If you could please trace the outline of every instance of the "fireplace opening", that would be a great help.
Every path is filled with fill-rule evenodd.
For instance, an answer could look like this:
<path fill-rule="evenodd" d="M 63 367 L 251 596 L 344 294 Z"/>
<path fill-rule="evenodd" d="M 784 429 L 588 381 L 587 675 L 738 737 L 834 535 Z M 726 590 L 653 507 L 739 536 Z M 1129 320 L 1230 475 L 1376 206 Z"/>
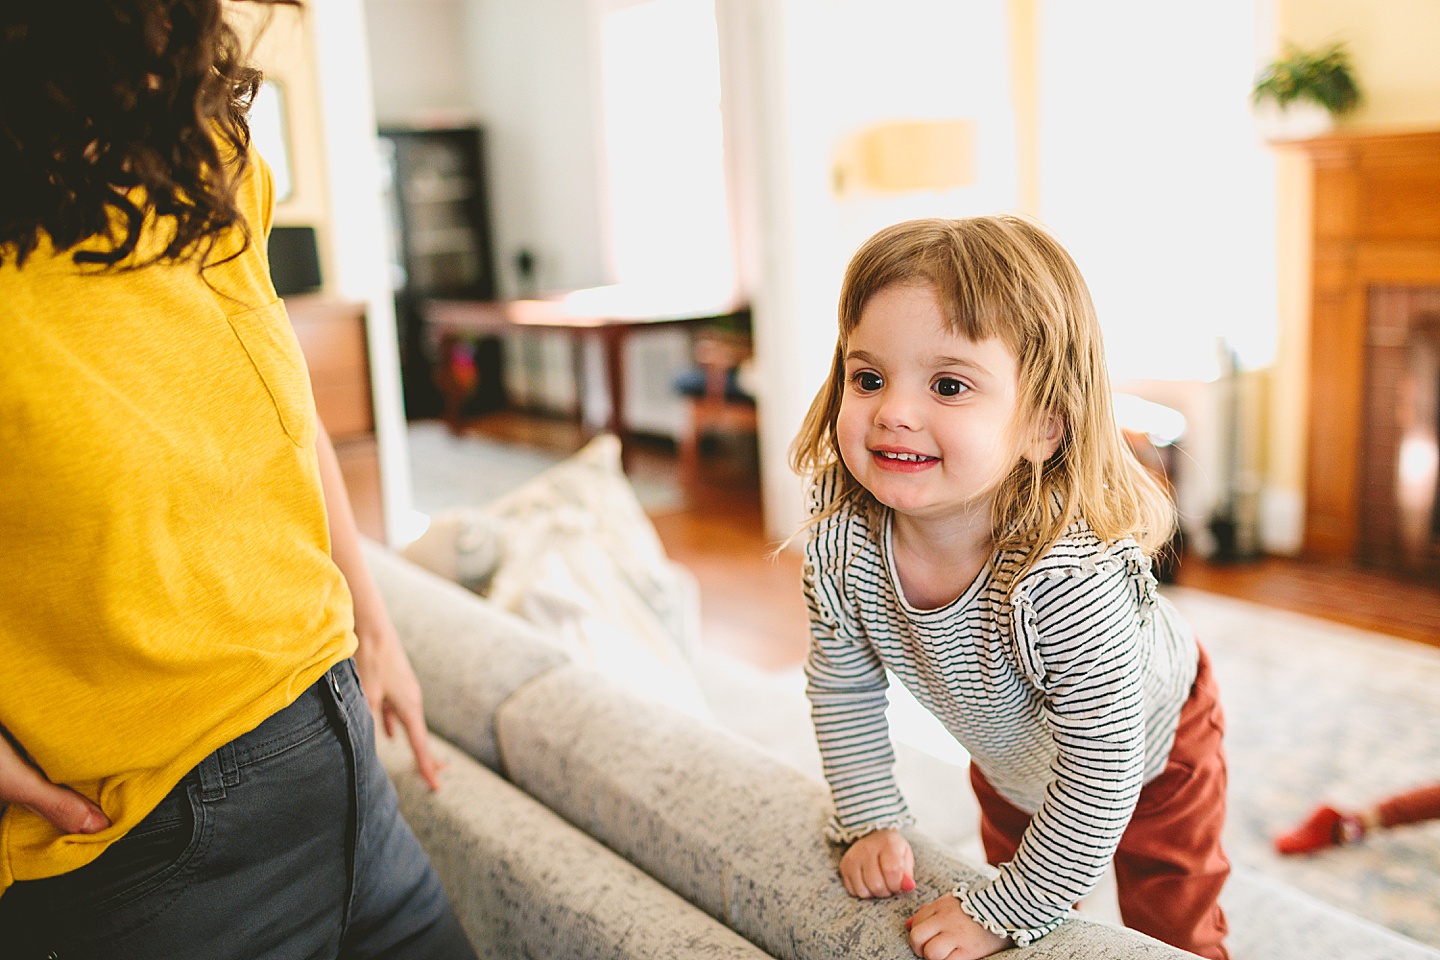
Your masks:
<path fill-rule="evenodd" d="M 1366 412 L 1362 441 L 1359 559 L 1368 564 L 1440 582 L 1440 345 L 1440 288 L 1376 287 L 1371 289 L 1366 358 Z"/>
<path fill-rule="evenodd" d="M 1433 484 L 1434 490 L 1431 506 L 1431 518 L 1430 533 L 1433 540 L 1440 541 L 1440 481 Z M 1436 415 L 1434 427 L 1433 442 L 1436 450 L 1440 452 L 1440 414 Z M 1434 396 L 1435 410 L 1440 411 L 1440 377 L 1436 377 Z M 1432 478 L 1435 474 L 1434 463 L 1436 456 L 1433 452 L 1431 456 L 1432 463 L 1431 472 Z"/>

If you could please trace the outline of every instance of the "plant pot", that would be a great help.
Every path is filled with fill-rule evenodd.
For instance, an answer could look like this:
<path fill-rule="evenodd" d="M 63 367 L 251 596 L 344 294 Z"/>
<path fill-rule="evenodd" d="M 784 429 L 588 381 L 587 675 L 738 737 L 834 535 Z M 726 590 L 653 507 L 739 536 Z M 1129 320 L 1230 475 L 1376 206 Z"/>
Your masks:
<path fill-rule="evenodd" d="M 1253 113 L 1256 126 L 1262 137 L 1270 141 L 1293 141 L 1314 138 L 1330 132 L 1335 126 L 1335 118 L 1323 105 L 1310 100 L 1294 100 L 1281 107 L 1273 100 L 1268 99 L 1255 104 Z"/>

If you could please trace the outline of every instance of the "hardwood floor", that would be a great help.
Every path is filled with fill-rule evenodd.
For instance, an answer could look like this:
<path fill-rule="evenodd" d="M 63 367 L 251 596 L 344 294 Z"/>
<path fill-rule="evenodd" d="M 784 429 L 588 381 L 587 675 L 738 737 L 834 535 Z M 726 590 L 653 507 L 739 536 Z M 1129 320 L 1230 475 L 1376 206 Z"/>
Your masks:
<path fill-rule="evenodd" d="M 1440 647 L 1440 587 L 1350 565 L 1316 563 L 1294 558 L 1270 556 L 1253 562 L 1217 565 L 1197 557 L 1188 557 L 1180 568 L 1177 583 L 1183 585 L 1434 645 Z"/>
<path fill-rule="evenodd" d="M 627 450 L 627 469 L 635 476 L 665 477 L 681 485 L 680 508 L 651 516 L 669 556 L 693 571 L 700 584 L 705 643 L 764 669 L 780 669 L 803 662 L 807 641 L 807 621 L 799 587 L 801 561 L 795 549 L 774 556 L 775 544 L 766 538 L 761 517 L 758 473 L 754 451 L 733 442 L 705 459 L 699 478 L 687 484 L 680 477 L 673 448 L 669 442 L 639 439 Z M 1180 564 L 1178 584 L 1440 646 L 1440 588 L 1346 565 L 1326 565 L 1273 556 L 1255 562 L 1219 565 L 1191 555 Z M 580 447 L 586 438 L 573 423 L 506 412 L 479 418 L 469 428 L 484 435 L 569 454 Z"/>

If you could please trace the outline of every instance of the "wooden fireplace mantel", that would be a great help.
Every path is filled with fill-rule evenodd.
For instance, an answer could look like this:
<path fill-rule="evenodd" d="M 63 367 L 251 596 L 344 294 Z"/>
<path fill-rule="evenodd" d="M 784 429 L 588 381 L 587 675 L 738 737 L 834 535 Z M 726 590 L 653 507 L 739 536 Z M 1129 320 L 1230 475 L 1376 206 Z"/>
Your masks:
<path fill-rule="evenodd" d="M 1365 394 L 1365 361 L 1370 288 L 1377 285 L 1440 286 L 1440 132 L 1338 135 L 1300 142 L 1314 166 L 1309 438 L 1304 552 L 1316 559 L 1354 560 L 1359 534 L 1360 465 Z"/>

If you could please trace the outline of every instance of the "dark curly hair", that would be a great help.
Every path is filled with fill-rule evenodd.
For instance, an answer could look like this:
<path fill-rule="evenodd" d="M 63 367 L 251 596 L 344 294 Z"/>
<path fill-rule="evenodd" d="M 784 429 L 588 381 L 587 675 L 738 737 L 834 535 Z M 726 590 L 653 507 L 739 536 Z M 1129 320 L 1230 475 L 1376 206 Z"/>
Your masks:
<path fill-rule="evenodd" d="M 58 254 L 94 237 L 103 237 L 102 249 L 75 250 L 75 263 L 127 268 L 194 257 L 204 267 L 223 232 L 243 223 L 234 198 L 234 186 L 245 167 L 250 137 L 245 117 L 261 80 L 260 73 L 246 64 L 240 40 L 225 20 L 218 0 L 6 0 L 0 4 L 0 264 L 11 257 L 21 266 L 46 234 Z M 148 217 L 168 225 L 165 248 L 142 262 L 131 259 Z M 300 6 L 298 0 L 254 0 L 261 3 Z"/>

